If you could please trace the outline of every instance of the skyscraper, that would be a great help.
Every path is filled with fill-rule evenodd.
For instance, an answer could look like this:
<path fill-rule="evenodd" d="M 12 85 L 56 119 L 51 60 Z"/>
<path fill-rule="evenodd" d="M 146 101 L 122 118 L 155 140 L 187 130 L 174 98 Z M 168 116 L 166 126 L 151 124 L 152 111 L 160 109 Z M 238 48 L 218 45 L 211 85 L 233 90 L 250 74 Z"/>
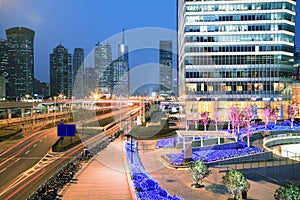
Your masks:
<path fill-rule="evenodd" d="M 172 87 L 172 45 L 172 41 L 160 41 L 159 46 L 159 50 L 160 76 L 160 92 L 163 93 L 171 93 L 173 88 Z"/>
<path fill-rule="evenodd" d="M 85 68 L 85 77 L 84 75 L 85 79 L 85 96 L 88 96 L 92 93 L 90 92 L 95 92 L 97 88 L 97 75 L 95 71 L 95 68 L 90 67 L 86 67 L 88 68 Z"/>
<path fill-rule="evenodd" d="M 73 86 L 78 72 L 78 71 L 82 65 L 82 68 L 84 68 L 84 49 L 80 48 L 75 48 L 74 50 L 73 57 L 73 61 L 72 78 L 72 84 Z"/>
<path fill-rule="evenodd" d="M 179 95 L 192 94 L 202 98 L 219 97 L 223 97 L 227 99 L 249 99 L 253 97 L 260 98 L 275 98 L 279 96 L 288 95 L 293 73 L 293 59 L 294 43 L 295 21 L 295 0 L 271 1 L 236 1 L 230 0 L 222 1 L 178 0 L 178 69 Z"/>
<path fill-rule="evenodd" d="M 0 41 L 0 76 L 6 77 L 8 75 L 7 71 L 8 59 L 8 48 L 7 41 L 3 39 L 1 40 Z"/>
<path fill-rule="evenodd" d="M 5 40 L 0 40 L 0 96 L 1 98 L 6 96 L 6 78 L 8 74 L 7 72 L 8 58 L 8 48 L 7 41 Z"/>
<path fill-rule="evenodd" d="M 96 45 L 94 53 L 95 68 L 97 75 L 98 83 L 98 87 L 101 92 L 109 92 L 109 87 L 107 84 L 107 79 L 108 79 L 107 75 L 108 73 L 107 72 L 109 67 L 112 62 L 112 51 L 111 46 L 112 45 L 108 44 L 103 45 L 98 42 Z"/>
<path fill-rule="evenodd" d="M 53 52 L 54 53 L 50 54 L 50 94 L 53 98 L 53 96 L 57 96 L 61 94 L 69 98 L 71 98 L 72 92 L 72 55 L 68 53 L 68 49 L 63 46 L 60 44 L 55 48 L 54 47 Z"/>
<path fill-rule="evenodd" d="M 119 80 L 115 79 L 114 82 L 114 84 L 118 83 L 120 90 L 119 92 L 118 90 L 119 95 L 120 95 L 124 97 L 128 97 L 130 94 L 130 79 L 129 66 L 129 62 L 128 47 L 125 43 L 125 33 L 123 29 L 123 32 L 122 43 L 118 45 L 118 54 L 117 63 L 119 63 L 115 66 L 119 68 L 114 68 L 114 72 L 116 77 L 118 73 L 119 75 Z"/>
<path fill-rule="evenodd" d="M 85 84 L 84 77 L 85 79 L 84 56 L 84 50 L 81 48 L 75 48 L 74 50 L 73 57 L 72 76 L 72 85 L 73 89 L 72 91 L 72 95 L 77 98 L 82 98 L 85 96 L 84 92 L 85 88 Z"/>
<path fill-rule="evenodd" d="M 8 48 L 7 81 L 6 94 L 8 98 L 14 98 L 27 95 L 25 94 L 33 95 L 34 68 L 34 37 L 35 33 L 34 31 L 24 27 L 15 27 L 6 30 Z"/>

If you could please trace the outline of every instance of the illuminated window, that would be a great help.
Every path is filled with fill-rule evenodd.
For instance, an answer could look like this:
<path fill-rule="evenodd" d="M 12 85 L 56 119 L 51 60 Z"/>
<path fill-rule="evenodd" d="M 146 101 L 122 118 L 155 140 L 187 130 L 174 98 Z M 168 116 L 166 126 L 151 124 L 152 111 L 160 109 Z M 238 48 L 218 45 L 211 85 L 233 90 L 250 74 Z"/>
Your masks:
<path fill-rule="evenodd" d="M 236 86 L 236 91 L 243 91 L 243 87 L 241 86 Z"/>
<path fill-rule="evenodd" d="M 232 91 L 231 86 L 226 86 L 226 91 Z"/>
<path fill-rule="evenodd" d="M 252 91 L 252 87 L 251 83 L 248 83 L 247 85 L 247 89 L 248 91 Z"/>
<path fill-rule="evenodd" d="M 196 91 L 197 89 L 197 85 L 194 83 L 189 83 L 185 85 L 187 86 L 186 87 L 187 91 L 192 92 Z"/>
<path fill-rule="evenodd" d="M 213 86 L 208 86 L 207 89 L 208 91 L 212 92 L 213 90 Z"/>
<path fill-rule="evenodd" d="M 263 89 L 263 84 L 261 83 L 255 83 L 254 86 L 255 91 L 262 91 Z"/>
<path fill-rule="evenodd" d="M 221 87 L 221 91 L 226 91 L 226 84 L 225 83 L 221 83 L 220 85 Z"/>

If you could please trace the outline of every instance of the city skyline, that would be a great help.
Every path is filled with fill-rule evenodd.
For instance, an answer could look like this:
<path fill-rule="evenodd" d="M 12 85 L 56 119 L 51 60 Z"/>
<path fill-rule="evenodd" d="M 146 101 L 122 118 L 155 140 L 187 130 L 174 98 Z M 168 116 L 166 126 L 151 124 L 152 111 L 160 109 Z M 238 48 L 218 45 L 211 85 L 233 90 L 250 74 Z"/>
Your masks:
<path fill-rule="evenodd" d="M 2 0 L 0 3 L 0 38 L 5 39 L 5 30 L 12 27 L 17 27 L 21 26 L 29 28 L 36 32 L 35 43 L 35 78 L 49 83 L 49 60 L 48 56 L 60 41 L 71 53 L 76 48 L 83 48 L 85 55 L 92 51 L 98 41 L 101 42 L 114 35 L 122 32 L 123 27 L 126 31 L 137 28 L 150 27 L 161 27 L 176 30 L 176 1 L 162 1 L 156 0 L 149 2 L 143 2 L 143 4 L 136 0 L 128 2 L 120 1 L 115 2 L 103 1 L 99 2 L 65 1 L 49 1 L 43 2 L 32 0 L 25 2 L 17 0 L 10 1 Z M 141 60 L 131 60 L 130 67 L 145 63 L 141 57 Z M 151 57 L 158 63 L 159 58 L 158 54 Z"/>

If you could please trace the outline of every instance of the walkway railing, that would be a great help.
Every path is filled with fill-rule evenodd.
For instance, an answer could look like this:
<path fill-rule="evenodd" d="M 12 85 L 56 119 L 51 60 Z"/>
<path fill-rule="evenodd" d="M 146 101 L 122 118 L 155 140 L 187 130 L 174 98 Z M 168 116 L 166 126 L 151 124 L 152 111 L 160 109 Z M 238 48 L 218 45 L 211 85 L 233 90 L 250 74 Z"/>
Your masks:
<path fill-rule="evenodd" d="M 294 153 L 293 155 L 295 159 L 290 159 L 293 157 L 287 158 L 275 158 L 272 160 L 257 161 L 241 162 L 235 162 L 228 164 L 223 164 L 219 163 L 218 165 L 214 165 L 214 167 L 218 167 L 219 168 L 219 172 L 225 172 L 231 169 L 241 170 L 248 169 L 253 169 L 267 167 L 281 166 L 288 165 L 300 164 L 300 154 L 298 154 Z M 289 152 L 290 154 L 293 152 Z"/>

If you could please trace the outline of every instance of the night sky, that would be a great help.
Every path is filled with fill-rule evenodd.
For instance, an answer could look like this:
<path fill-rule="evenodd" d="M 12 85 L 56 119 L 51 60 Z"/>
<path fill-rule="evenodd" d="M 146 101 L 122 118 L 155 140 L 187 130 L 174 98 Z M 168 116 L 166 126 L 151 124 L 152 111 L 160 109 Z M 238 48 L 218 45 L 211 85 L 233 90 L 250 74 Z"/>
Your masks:
<path fill-rule="evenodd" d="M 98 41 L 102 42 L 113 35 L 121 33 L 123 28 L 127 30 L 146 27 L 157 27 L 176 30 L 176 0 L 116 0 L 112 1 L 104 0 L 90 0 L 86 1 L 82 0 L 0 0 L 0 39 L 6 39 L 5 30 L 12 27 L 21 26 L 29 28 L 35 31 L 35 77 L 44 82 L 49 82 L 49 55 L 60 42 L 69 49 L 69 53 L 73 53 L 73 49 L 77 47 L 84 48 L 85 55 L 92 51 Z M 148 52 L 147 57 L 140 52 L 135 52 L 130 61 L 131 67 L 152 62 L 158 62 L 158 56 L 156 51 Z M 300 51 L 300 39 L 297 35 L 300 35 L 300 26 L 296 24 L 296 42 L 297 50 Z M 300 19 L 298 14 L 296 23 L 300 24 Z M 299 4 L 296 11 L 300 12 Z"/>

